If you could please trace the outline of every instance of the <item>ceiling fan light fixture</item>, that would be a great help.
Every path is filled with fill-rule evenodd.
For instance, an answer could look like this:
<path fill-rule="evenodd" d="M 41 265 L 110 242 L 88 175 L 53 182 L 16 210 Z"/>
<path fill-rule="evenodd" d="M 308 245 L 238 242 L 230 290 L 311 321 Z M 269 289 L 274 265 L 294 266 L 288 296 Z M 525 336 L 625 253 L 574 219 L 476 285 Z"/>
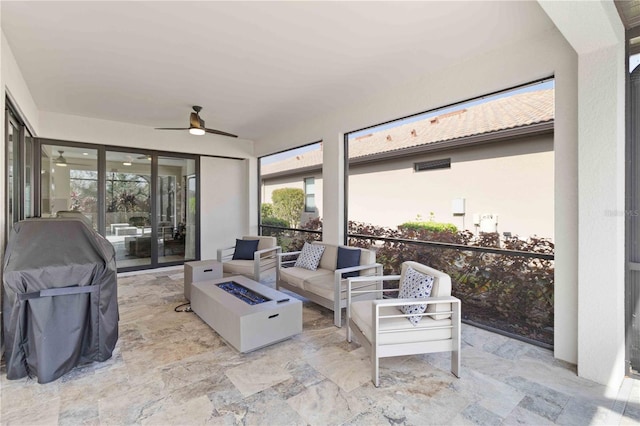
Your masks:
<path fill-rule="evenodd" d="M 60 150 L 58 151 L 60 155 L 54 160 L 54 164 L 57 166 L 62 167 L 67 167 L 67 163 L 66 159 L 62 155 L 64 151 Z"/>
<path fill-rule="evenodd" d="M 200 136 L 205 134 L 205 130 L 201 128 L 195 127 L 191 127 L 190 126 L 189 131 L 190 134 Z"/>

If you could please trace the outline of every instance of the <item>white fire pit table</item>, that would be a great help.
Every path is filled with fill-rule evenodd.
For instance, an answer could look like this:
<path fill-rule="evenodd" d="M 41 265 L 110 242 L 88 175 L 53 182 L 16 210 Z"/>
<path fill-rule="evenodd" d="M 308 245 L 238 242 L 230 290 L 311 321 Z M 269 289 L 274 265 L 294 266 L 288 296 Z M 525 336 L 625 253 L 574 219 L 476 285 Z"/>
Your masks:
<path fill-rule="evenodd" d="M 289 338 L 302 331 L 302 302 L 291 296 L 261 284 L 243 276 L 232 276 L 224 278 L 193 283 L 191 287 L 191 307 L 194 312 L 231 345 L 240 352 L 248 352 Z"/>

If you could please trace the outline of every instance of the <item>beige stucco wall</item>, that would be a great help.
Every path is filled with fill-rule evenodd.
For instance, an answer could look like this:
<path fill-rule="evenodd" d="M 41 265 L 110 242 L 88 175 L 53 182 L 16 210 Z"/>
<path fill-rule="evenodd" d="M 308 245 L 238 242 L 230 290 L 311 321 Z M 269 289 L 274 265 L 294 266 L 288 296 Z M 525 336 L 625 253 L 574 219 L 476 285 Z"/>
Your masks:
<path fill-rule="evenodd" d="M 490 213 L 499 215 L 498 232 L 502 233 L 507 231 L 525 238 L 534 235 L 552 238 L 554 231 L 553 141 L 551 136 L 546 136 L 447 151 L 376 163 L 360 167 L 352 167 L 350 172 L 348 202 L 349 219 L 384 226 L 396 226 L 404 222 L 415 220 L 417 215 L 428 221 L 431 211 L 436 222 L 454 223 L 460 229 L 474 230 L 472 214 Z M 414 163 L 451 157 L 451 168 L 414 172 Z M 461 198 L 465 200 L 465 216 L 452 214 L 452 200 Z"/>
<path fill-rule="evenodd" d="M 460 229 L 476 230 L 473 224 L 473 213 L 490 213 L 499 215 L 498 232 L 510 232 L 523 238 L 535 235 L 552 239 L 554 235 L 554 166 L 553 135 L 548 134 L 509 141 L 455 149 L 360 165 L 350 166 L 348 200 L 347 198 L 349 220 L 390 227 L 415 219 L 418 214 L 427 221 L 433 211 L 435 221 L 453 223 Z M 303 178 L 312 176 L 307 173 L 264 180 L 262 187 L 263 200 L 269 200 L 273 190 L 286 187 L 303 188 Z M 414 163 L 451 157 L 451 168 L 418 172 L 414 172 Z M 452 201 L 459 198 L 465 198 L 465 216 L 452 215 Z M 322 176 L 316 175 L 316 193 L 322 193 Z M 322 198 L 317 196 L 318 214 L 322 216 Z"/>

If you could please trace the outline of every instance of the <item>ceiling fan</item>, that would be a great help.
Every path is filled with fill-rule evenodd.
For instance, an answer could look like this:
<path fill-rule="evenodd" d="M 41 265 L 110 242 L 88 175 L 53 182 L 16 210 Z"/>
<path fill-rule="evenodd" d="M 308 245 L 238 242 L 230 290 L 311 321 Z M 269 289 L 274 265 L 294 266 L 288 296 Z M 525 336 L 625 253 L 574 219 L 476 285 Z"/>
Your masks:
<path fill-rule="evenodd" d="M 84 163 L 76 163 L 70 162 L 63 156 L 64 150 L 57 150 L 58 154 L 59 153 L 58 157 L 57 157 L 52 160 L 54 165 L 60 167 L 66 167 L 70 165 L 79 166 L 85 166 L 88 164 Z"/>
<path fill-rule="evenodd" d="M 200 119 L 199 113 L 203 108 L 200 106 L 192 106 L 194 111 L 190 115 L 190 124 L 188 128 L 155 128 L 158 130 L 189 130 L 190 133 L 196 135 L 204 135 L 205 133 L 209 133 L 221 135 L 231 137 L 237 138 L 237 135 L 232 134 L 218 130 L 206 128 L 204 120 Z"/>

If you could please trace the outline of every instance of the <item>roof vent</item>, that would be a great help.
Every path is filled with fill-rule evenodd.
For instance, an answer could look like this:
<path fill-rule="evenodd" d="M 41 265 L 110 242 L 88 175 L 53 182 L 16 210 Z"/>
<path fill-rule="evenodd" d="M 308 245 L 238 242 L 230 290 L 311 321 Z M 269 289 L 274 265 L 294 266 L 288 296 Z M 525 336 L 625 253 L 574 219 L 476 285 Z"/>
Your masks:
<path fill-rule="evenodd" d="M 387 141 L 392 141 L 392 139 L 391 135 L 387 135 L 386 138 Z"/>
<path fill-rule="evenodd" d="M 411 132 L 411 136 L 413 137 L 417 137 L 417 133 L 415 129 L 412 129 Z"/>

